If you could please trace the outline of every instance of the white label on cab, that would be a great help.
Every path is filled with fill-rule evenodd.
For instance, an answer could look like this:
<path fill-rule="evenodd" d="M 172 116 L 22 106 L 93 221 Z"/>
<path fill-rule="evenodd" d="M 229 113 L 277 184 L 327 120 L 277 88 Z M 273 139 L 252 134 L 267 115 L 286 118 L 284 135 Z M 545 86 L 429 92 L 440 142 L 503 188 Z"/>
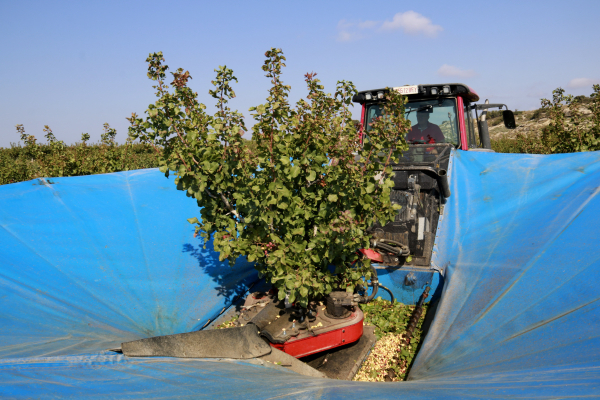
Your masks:
<path fill-rule="evenodd" d="M 416 86 L 408 86 L 394 87 L 393 89 L 397 91 L 401 94 L 406 95 L 414 94 L 418 94 L 418 86 L 414 85 Z"/>

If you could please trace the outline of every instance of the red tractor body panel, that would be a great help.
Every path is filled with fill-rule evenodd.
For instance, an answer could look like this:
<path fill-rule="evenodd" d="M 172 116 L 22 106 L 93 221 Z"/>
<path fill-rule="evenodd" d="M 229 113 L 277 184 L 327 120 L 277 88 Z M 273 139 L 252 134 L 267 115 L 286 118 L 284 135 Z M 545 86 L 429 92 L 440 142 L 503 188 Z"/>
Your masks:
<path fill-rule="evenodd" d="M 458 114 L 459 132 L 460 136 L 461 150 L 468 150 L 468 146 L 466 128 L 465 124 L 464 105 L 463 97 L 459 96 L 457 98 L 457 108 Z"/>
<path fill-rule="evenodd" d="M 314 328 L 312 332 L 308 331 L 291 338 L 284 343 L 269 343 L 274 347 L 294 357 L 299 358 L 328 350 L 351 343 L 358 341 L 361 337 L 363 333 L 363 325 L 364 315 L 358 306 L 353 313 L 348 317 L 336 320 L 328 319 L 334 324 L 318 328 Z"/>

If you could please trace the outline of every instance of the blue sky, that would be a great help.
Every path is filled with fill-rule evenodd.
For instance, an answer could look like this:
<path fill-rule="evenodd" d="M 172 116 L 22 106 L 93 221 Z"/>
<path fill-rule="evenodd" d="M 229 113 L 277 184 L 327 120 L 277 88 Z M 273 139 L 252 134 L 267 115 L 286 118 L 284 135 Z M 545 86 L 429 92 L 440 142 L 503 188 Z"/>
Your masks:
<path fill-rule="evenodd" d="M 329 92 L 340 79 L 352 80 L 359 90 L 419 83 L 464 82 L 476 90 L 484 100 L 507 103 L 511 109 L 531 109 L 539 107 L 539 98 L 552 96 L 552 90 L 560 86 L 573 94 L 591 94 L 593 81 L 600 83 L 600 30 L 597 25 L 600 1 L 504 1 L 500 2 L 438 1 L 301 1 L 140 2 L 84 1 L 0 1 L 0 148 L 20 140 L 13 126 L 23 123 L 27 132 L 43 140 L 43 125 L 50 125 L 58 139 L 74 144 L 85 131 L 98 142 L 105 121 L 118 130 L 118 142 L 124 142 L 127 134 L 127 117 L 134 111 L 140 114 L 155 100 L 145 61 L 150 52 L 162 51 L 171 70 L 181 67 L 191 72 L 193 89 L 209 108 L 214 104 L 208 94 L 216 66 L 226 65 L 234 70 L 240 82 L 234 88 L 238 96 L 231 105 L 242 111 L 251 125 L 248 108 L 264 102 L 269 83 L 261 68 L 266 50 L 272 47 L 282 48 L 288 61 L 283 80 L 292 86 L 292 101 L 305 95 L 304 74 L 315 70 Z"/>

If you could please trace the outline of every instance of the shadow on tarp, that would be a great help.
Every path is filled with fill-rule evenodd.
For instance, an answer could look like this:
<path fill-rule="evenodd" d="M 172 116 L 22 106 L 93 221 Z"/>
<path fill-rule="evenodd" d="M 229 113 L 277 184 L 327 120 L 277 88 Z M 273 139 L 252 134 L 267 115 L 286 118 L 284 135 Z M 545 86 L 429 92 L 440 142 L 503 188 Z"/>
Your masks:
<path fill-rule="evenodd" d="M 228 306 L 237 303 L 238 300 L 245 297 L 251 287 L 259 281 L 258 275 L 258 271 L 245 268 L 240 275 L 239 267 L 240 259 L 234 267 L 230 267 L 228 262 L 219 262 L 219 254 L 213 250 L 213 239 L 206 243 L 206 246 L 202 245 L 203 239 L 197 238 L 200 243 L 195 246 L 189 243 L 183 244 L 183 252 L 188 253 L 197 260 L 197 264 L 203 275 L 210 276 L 215 284 L 214 288 L 217 297 L 221 297 L 223 302 Z M 222 308 L 219 312 L 210 318 L 210 322 L 214 321 L 224 310 Z M 204 325 L 198 327 L 202 329 Z"/>
<path fill-rule="evenodd" d="M 432 263 L 447 273 L 438 312 L 412 368 L 409 382 L 393 384 L 358 383 L 308 378 L 288 372 L 283 368 L 238 362 L 179 359 L 131 359 L 121 356 L 79 356 L 36 358 L 44 353 L 79 354 L 84 350 L 96 351 L 104 337 L 190 330 L 222 307 L 215 280 L 198 266 L 198 259 L 183 249 L 194 229 L 178 222 L 197 214 L 197 205 L 170 186 L 159 197 L 166 178 L 154 170 L 56 180 L 55 186 L 70 187 L 55 196 L 49 187 L 25 183 L 0 187 L 0 281 L 2 304 L 0 327 L 0 393 L 5 397 L 46 397 L 187 398 L 208 397 L 247 398 L 503 398 L 594 397 L 600 394 L 600 314 L 599 303 L 600 253 L 597 249 L 600 233 L 598 153 L 541 156 L 455 152 L 452 158 L 451 195 L 440 224 Z M 61 346 L 56 350 L 51 343 L 73 337 L 88 338 L 95 329 L 88 326 L 92 321 L 101 327 L 99 338 L 92 338 L 89 347 Z M 236 271 L 243 280 L 255 271 L 243 262 Z"/>

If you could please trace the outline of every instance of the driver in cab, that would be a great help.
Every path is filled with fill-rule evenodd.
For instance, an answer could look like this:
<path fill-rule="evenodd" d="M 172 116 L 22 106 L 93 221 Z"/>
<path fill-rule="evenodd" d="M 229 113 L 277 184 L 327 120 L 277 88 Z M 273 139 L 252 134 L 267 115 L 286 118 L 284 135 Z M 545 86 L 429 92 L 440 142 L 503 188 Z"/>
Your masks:
<path fill-rule="evenodd" d="M 439 126 L 431 123 L 429 123 L 429 118 L 430 110 L 419 110 L 417 113 L 417 124 L 414 125 L 408 133 L 405 140 L 409 143 L 422 143 L 426 144 L 441 143 L 445 143 L 445 138 Z"/>

